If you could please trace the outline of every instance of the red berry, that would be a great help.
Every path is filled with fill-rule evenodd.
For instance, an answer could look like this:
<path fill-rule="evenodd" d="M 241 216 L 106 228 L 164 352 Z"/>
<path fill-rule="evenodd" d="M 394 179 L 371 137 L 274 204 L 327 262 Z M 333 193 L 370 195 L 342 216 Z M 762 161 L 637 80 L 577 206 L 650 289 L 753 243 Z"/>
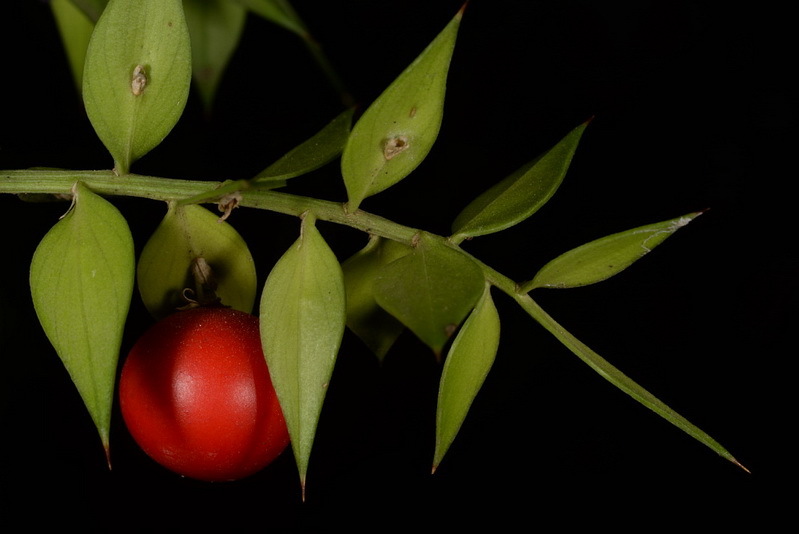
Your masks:
<path fill-rule="evenodd" d="M 210 481 L 236 480 L 255 473 L 273 461 L 288 446 L 289 438 L 284 418 L 273 387 L 262 351 L 257 317 L 228 308 L 197 308 L 174 313 L 156 324 L 139 339 L 130 352 L 123 367 L 119 387 L 120 403 L 123 419 L 136 442 L 154 460 L 169 469 L 187 477 Z"/>

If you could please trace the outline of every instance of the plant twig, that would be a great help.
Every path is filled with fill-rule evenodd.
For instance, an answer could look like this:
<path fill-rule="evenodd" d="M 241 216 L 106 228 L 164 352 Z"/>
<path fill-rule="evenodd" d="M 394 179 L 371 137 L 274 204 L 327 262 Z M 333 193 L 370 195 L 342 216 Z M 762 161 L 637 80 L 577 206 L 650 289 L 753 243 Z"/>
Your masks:
<path fill-rule="evenodd" d="M 120 195 L 166 201 L 176 201 L 207 194 L 208 202 L 213 202 L 221 182 L 182 180 L 136 175 L 117 176 L 111 171 L 35 170 L 0 171 L 0 193 L 41 193 L 67 196 L 76 182 L 80 181 L 99 195 Z M 667 420 L 720 455 L 748 472 L 728 451 L 712 438 L 616 368 L 561 326 L 526 293 L 520 291 L 517 283 L 465 252 L 456 242 L 442 236 L 432 236 L 470 257 L 481 269 L 488 283 L 510 296 L 535 320 L 601 376 L 642 404 Z M 266 210 L 301 217 L 311 214 L 314 218 L 348 226 L 367 233 L 411 245 L 420 230 L 399 224 L 359 209 L 354 212 L 347 211 L 344 203 L 329 201 L 274 191 L 241 190 L 240 206 Z"/>

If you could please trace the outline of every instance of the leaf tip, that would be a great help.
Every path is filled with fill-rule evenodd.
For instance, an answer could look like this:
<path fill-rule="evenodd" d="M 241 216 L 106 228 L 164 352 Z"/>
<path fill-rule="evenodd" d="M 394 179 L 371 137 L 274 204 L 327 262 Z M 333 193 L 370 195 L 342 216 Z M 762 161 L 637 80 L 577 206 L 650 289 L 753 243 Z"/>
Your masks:
<path fill-rule="evenodd" d="M 674 220 L 669 228 L 672 233 L 681 228 L 687 225 L 695 219 L 707 211 L 706 209 L 691 213 L 687 215 L 682 216 Z"/>
<path fill-rule="evenodd" d="M 728 459 L 735 465 L 739 467 L 743 470 L 748 474 L 751 474 L 751 471 L 737 460 L 733 457 L 729 457 Z"/>
<path fill-rule="evenodd" d="M 112 465 L 110 451 L 110 446 L 108 442 L 104 440 L 103 444 L 103 448 L 105 453 L 106 462 L 109 470 L 110 472 L 112 469 Z"/>

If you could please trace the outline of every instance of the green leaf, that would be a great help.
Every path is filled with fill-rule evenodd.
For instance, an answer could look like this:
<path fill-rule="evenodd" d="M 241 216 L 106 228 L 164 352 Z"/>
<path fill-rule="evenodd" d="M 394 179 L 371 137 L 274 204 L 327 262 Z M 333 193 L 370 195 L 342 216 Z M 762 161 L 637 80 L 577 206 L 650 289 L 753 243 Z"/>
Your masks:
<path fill-rule="evenodd" d="M 349 109 L 342 113 L 312 137 L 290 151 L 251 180 L 228 180 L 215 189 L 181 200 L 179 204 L 193 204 L 221 199 L 227 195 L 235 194 L 240 191 L 255 187 L 261 190 L 278 188 L 284 186 L 287 180 L 310 172 L 326 164 L 339 155 L 349 133 L 353 111 Z"/>
<path fill-rule="evenodd" d="M 346 294 L 346 305 L 347 325 L 381 361 L 404 329 L 404 325 L 378 305 L 374 294 L 373 285 L 378 273 L 383 266 L 411 252 L 410 247 L 394 241 L 372 236 L 366 246 L 348 259 L 342 265 Z"/>
<path fill-rule="evenodd" d="M 490 286 L 486 285 L 484 292 L 476 306 L 463 325 L 452 344 L 443 367 L 439 390 L 437 408 L 436 439 L 433 464 L 433 472 L 437 468 L 458 433 L 475 398 L 483 384 L 494 362 L 500 340 L 500 319 L 490 294 Z"/>
<path fill-rule="evenodd" d="M 469 204 L 456 218 L 453 224 L 453 240 L 459 242 L 466 238 L 498 232 L 519 223 L 532 215 L 552 197 L 560 185 L 567 171 L 580 139 L 588 123 L 585 122 L 573 130 L 548 151 L 530 162 L 486 191 Z"/>
<path fill-rule="evenodd" d="M 379 272 L 373 284 L 375 299 L 379 305 L 403 323 L 438 355 L 447 341 L 473 307 L 483 291 L 484 277 L 480 268 L 474 261 L 461 252 L 448 246 L 429 234 L 422 232 L 411 254 L 402 257 L 384 266 Z"/>
<path fill-rule="evenodd" d="M 367 109 L 355 125 L 342 155 L 342 173 L 349 199 L 348 209 L 353 212 L 358 208 L 363 199 L 384 190 L 403 179 L 419 165 L 430 151 L 438 135 L 442 119 L 447 75 L 462 14 L 460 11 L 432 42 Z"/>
<path fill-rule="evenodd" d="M 134 279 L 134 246 L 126 221 L 114 206 L 78 182 L 74 188 L 73 205 L 69 212 L 51 228 L 39 244 L 33 256 L 30 271 L 31 294 L 36 313 L 44 331 L 72 378 L 97 428 L 107 454 L 109 447 L 109 433 L 116 371 L 123 332 L 132 294 Z"/>
<path fill-rule="evenodd" d="M 341 268 L 336 257 L 315 226 L 312 215 L 304 216 L 300 238 L 280 258 L 270 273 L 265 284 L 260 305 L 260 324 L 265 357 L 286 421 L 304 492 L 308 463 L 323 403 L 345 327 L 345 292 Z"/>
<path fill-rule="evenodd" d="M 290 151 L 274 163 L 259 173 L 253 180 L 253 184 L 259 184 L 273 182 L 281 182 L 310 172 L 319 168 L 333 160 L 340 155 L 350 133 L 354 109 L 351 108 L 343 112 L 313 136 Z"/>
<path fill-rule="evenodd" d="M 113 157 L 117 174 L 127 174 L 131 164 L 159 144 L 180 118 L 188 96 L 191 79 L 191 62 L 190 39 L 183 12 L 181 0 L 111 0 L 98 21 L 88 47 L 83 82 L 83 94 L 86 111 L 97 134 Z"/>
<path fill-rule="evenodd" d="M 745 467 L 741 464 L 719 443 L 709 435 L 678 413 L 611 364 L 575 337 L 543 310 L 528 294 L 521 293 L 515 298 L 524 310 L 585 363 L 600 375 L 623 392 L 708 447 L 727 460 L 748 471 Z"/>
<path fill-rule="evenodd" d="M 238 45 L 244 26 L 247 11 L 240 5 L 229 0 L 184 0 L 184 11 L 191 39 L 192 67 L 193 77 L 206 110 L 211 108 L 221 77 Z"/>
<path fill-rule="evenodd" d="M 79 94 L 81 90 L 84 66 L 87 48 L 94 28 L 94 22 L 70 0 L 51 0 L 50 4 L 64 47 L 73 77 Z"/>
<path fill-rule="evenodd" d="M 254 13 L 273 23 L 285 28 L 305 38 L 307 34 L 304 24 L 291 7 L 290 3 L 286 0 L 234 0 L 234 2 L 244 6 Z"/>
<path fill-rule="evenodd" d="M 532 280 L 521 285 L 522 292 L 528 292 L 538 287 L 553 288 L 570 288 L 583 286 L 599 282 L 617 274 L 645 255 L 679 229 L 685 226 L 702 213 L 696 212 L 684 216 L 640 227 L 614 234 L 595 240 L 562 254 L 545 265 Z"/>
<path fill-rule="evenodd" d="M 192 263 L 198 258 L 203 258 L 211 268 L 216 278 L 216 293 L 222 304 L 247 313 L 252 313 L 257 293 L 257 277 L 254 261 L 245 241 L 235 229 L 205 208 L 197 205 L 178 206 L 171 202 L 165 216 L 142 250 L 137 267 L 137 279 L 139 291 L 146 308 L 157 320 L 164 317 L 187 303 L 182 297 L 184 288 L 195 288 L 191 273 Z"/>

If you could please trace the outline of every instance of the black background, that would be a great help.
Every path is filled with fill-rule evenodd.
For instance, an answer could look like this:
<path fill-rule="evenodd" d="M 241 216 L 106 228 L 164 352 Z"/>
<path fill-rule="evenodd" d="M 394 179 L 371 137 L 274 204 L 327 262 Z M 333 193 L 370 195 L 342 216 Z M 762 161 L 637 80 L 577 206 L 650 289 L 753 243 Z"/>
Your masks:
<path fill-rule="evenodd" d="M 436 147 L 418 169 L 399 185 L 365 201 L 362 208 L 435 233 L 448 234 L 450 221 L 471 198 L 547 148 L 580 123 L 593 116 L 561 190 L 532 219 L 502 233 L 473 240 L 463 246 L 513 279 L 526 280 L 550 258 L 595 237 L 705 209 L 709 210 L 628 271 L 602 284 L 568 291 L 542 291 L 536 299 L 566 328 L 729 449 L 753 473 L 747 474 L 610 386 L 503 296 L 496 296 L 504 326 L 498 359 L 457 440 L 435 475 L 430 476 L 438 368 L 428 350 L 406 333 L 381 366 L 347 331 L 328 394 L 308 472 L 307 501 L 302 504 L 294 459 L 288 452 L 259 474 L 236 483 L 208 484 L 180 478 L 155 465 L 135 447 L 115 410 L 111 438 L 113 469 L 109 471 L 92 423 L 66 373 L 37 324 L 27 288 L 27 271 L 34 246 L 66 208 L 65 204 L 26 204 L 10 196 L 0 197 L 2 239 L 1 334 L 2 483 L 23 503 L 4 502 L 33 524 L 48 522 L 118 531 L 205 528 L 281 532 L 473 527 L 485 531 L 600 525 L 647 530 L 662 525 L 739 526 L 750 519 L 763 528 L 786 512 L 792 459 L 788 429 L 794 425 L 792 367 L 797 348 L 788 341 L 797 323 L 797 256 L 792 228 L 795 172 L 784 163 L 793 149 L 797 115 L 790 17 L 762 3 L 756 11 L 688 0 L 627 2 L 471 0 L 465 12 L 450 72 L 444 122 Z M 297 37 L 251 16 L 210 118 L 205 118 L 195 92 L 171 136 L 134 166 L 134 172 L 181 178 L 249 178 L 335 117 L 343 106 Z M 0 10 L 4 25 L 0 170 L 41 166 L 82 169 L 110 168 L 111 160 L 92 131 L 75 90 L 46 2 L 5 2 Z M 298 1 L 293 2 L 357 101 L 366 106 L 406 67 L 462 6 L 459 1 Z M 239 209 L 230 221 L 250 243 L 262 279 L 299 231 L 296 218 Z M 162 203 L 116 198 L 140 248 L 165 211 Z M 334 200 L 346 200 L 336 164 L 293 182 L 286 190 Z M 365 244 L 361 233 L 320 222 L 320 229 L 342 261 Z M 134 297 L 122 354 L 150 322 Z"/>

